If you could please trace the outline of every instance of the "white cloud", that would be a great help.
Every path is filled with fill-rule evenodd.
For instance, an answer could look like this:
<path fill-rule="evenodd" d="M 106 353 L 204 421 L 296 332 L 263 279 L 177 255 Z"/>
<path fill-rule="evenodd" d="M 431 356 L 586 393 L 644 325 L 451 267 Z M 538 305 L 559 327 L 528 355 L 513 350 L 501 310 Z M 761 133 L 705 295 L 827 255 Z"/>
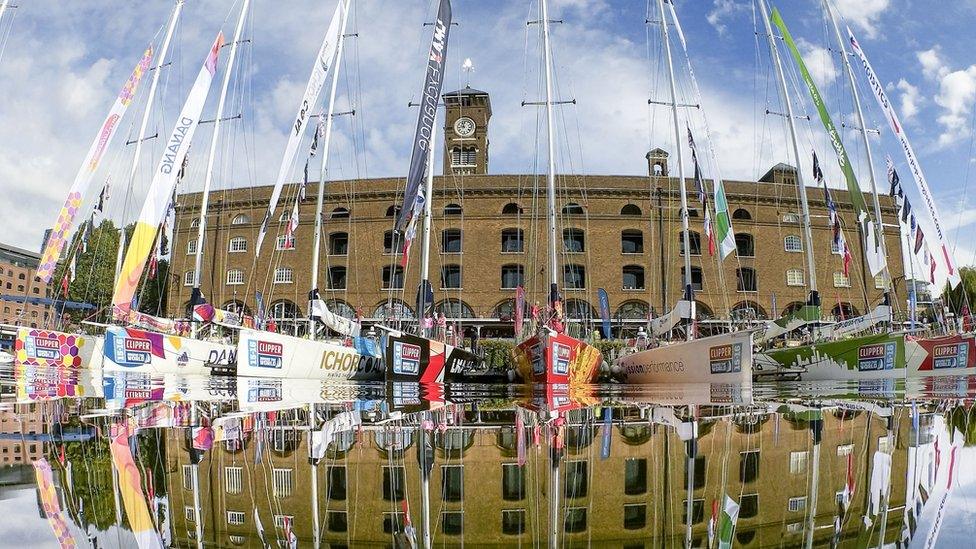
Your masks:
<path fill-rule="evenodd" d="M 935 99 L 936 103 L 942 108 L 943 112 L 938 118 L 939 123 L 943 126 L 943 132 L 939 137 L 938 142 L 939 146 L 947 146 L 968 135 L 970 125 L 969 121 L 973 103 L 976 98 L 976 65 L 971 65 L 969 68 L 946 73 L 941 79 L 939 92 Z"/>
<path fill-rule="evenodd" d="M 906 120 L 912 120 L 918 114 L 921 104 L 924 100 L 918 88 L 902 78 L 896 83 L 896 88 L 901 92 L 900 101 L 901 101 L 900 108 L 902 118 Z"/>
<path fill-rule="evenodd" d="M 724 21 L 728 18 L 734 16 L 737 12 L 749 10 L 749 4 L 744 2 L 740 3 L 733 0 L 714 0 L 713 8 L 706 16 L 708 23 L 713 26 L 720 35 L 724 35 L 727 31 L 727 27 Z"/>
<path fill-rule="evenodd" d="M 884 11 L 888 8 L 890 0 L 835 0 L 834 4 L 842 17 L 850 23 L 864 31 L 868 38 L 875 38 L 878 34 L 878 22 Z"/>
<path fill-rule="evenodd" d="M 818 46 L 801 38 L 797 40 L 797 47 L 801 52 L 804 63 L 807 67 L 816 83 L 821 89 L 834 82 L 838 75 L 838 70 L 831 52 L 825 48 Z"/>
<path fill-rule="evenodd" d="M 950 71 L 941 55 L 941 49 L 938 45 L 926 50 L 916 52 L 916 56 L 922 67 L 924 76 L 931 80 L 935 80 L 941 78 Z"/>

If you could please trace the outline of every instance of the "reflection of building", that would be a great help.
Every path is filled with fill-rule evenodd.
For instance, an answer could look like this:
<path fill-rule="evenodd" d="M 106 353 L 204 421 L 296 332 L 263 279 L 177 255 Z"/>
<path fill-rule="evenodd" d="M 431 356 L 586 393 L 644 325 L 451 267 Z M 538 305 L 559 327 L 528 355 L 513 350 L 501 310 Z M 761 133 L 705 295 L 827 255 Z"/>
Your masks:
<path fill-rule="evenodd" d="M 29 464 L 44 456 L 43 443 L 36 435 L 41 435 L 46 432 L 42 408 L 31 404 L 16 404 L 11 411 L 0 411 L 0 465 Z"/>
<path fill-rule="evenodd" d="M 431 274 L 436 306 L 450 317 L 472 318 L 471 325 L 487 327 L 490 334 L 511 334 L 515 287 L 524 286 L 529 300 L 545 304 L 548 286 L 544 197 L 533 198 L 534 190 L 546 188 L 539 174 L 497 175 L 488 172 L 488 128 L 492 107 L 487 93 L 469 88 L 446 94 L 443 174 L 434 179 Z M 564 247 L 559 258 L 566 313 L 571 318 L 596 317 L 598 287 L 606 289 L 616 324 L 645 322 L 651 307 L 658 315 L 678 301 L 683 288 L 678 185 L 666 151 L 656 148 L 647 154 L 648 176 L 566 175 L 558 176 L 558 231 Z M 709 255 L 694 183 L 690 181 L 692 277 L 702 318 L 779 317 L 805 300 L 810 273 L 806 272 L 794 169 L 778 163 L 755 181 L 733 181 L 726 184 L 739 253 L 720 264 Z M 202 281 L 203 294 L 219 306 L 255 309 L 254 290 L 261 290 L 272 315 L 282 320 L 306 315 L 317 184 L 312 183 L 307 190 L 293 249 L 286 249 L 284 222 L 289 216 L 299 186 L 287 186 L 258 262 L 254 263 L 256 236 L 272 190 L 266 186 L 215 192 L 211 198 Z M 403 242 L 392 230 L 404 187 L 402 178 L 332 181 L 328 183 L 319 282 L 321 293 L 339 313 L 372 319 L 413 314 L 418 277 L 418 245 L 412 246 L 414 257 L 404 271 L 398 264 Z M 866 275 L 856 228 L 846 191 L 834 191 L 854 257 L 849 277 L 844 275 L 842 258 L 831 250 L 832 237 L 822 190 L 808 187 L 819 281 L 825 314 L 848 317 L 866 311 L 881 301 L 881 282 Z M 201 194 L 197 193 L 178 197 L 169 293 L 170 315 L 180 315 L 189 301 Z M 898 233 L 888 230 L 887 245 L 893 280 L 901 280 L 902 262 Z M 881 197 L 886 223 L 896 224 L 897 211 L 889 197 Z M 895 289 L 903 297 L 904 285 Z"/>
<path fill-rule="evenodd" d="M 313 469 L 317 477 L 317 502 L 323 545 L 389 545 L 404 522 L 402 499 L 408 502 L 412 525 L 420 529 L 420 484 L 415 427 L 366 426 L 362 432 L 341 434 L 316 469 L 309 464 L 306 438 L 304 414 L 280 413 L 256 463 L 257 441 L 253 434 L 241 447 L 224 443 L 205 454 L 199 466 L 199 493 L 206 544 L 255 546 L 257 537 L 252 509 L 256 507 L 268 536 L 282 538 L 282 517 L 290 516 L 302 545 L 312 542 Z M 692 547 L 704 546 L 712 503 L 727 493 L 741 504 L 735 546 L 800 545 L 816 492 L 813 544 L 828 545 L 833 537 L 838 495 L 845 485 L 850 453 L 857 492 L 842 527 L 841 540 L 853 540 L 859 533 L 869 497 L 875 451 L 893 451 L 890 486 L 891 510 L 904 504 L 909 416 L 904 408 L 893 418 L 893 448 L 888 447 L 887 419 L 864 411 L 824 412 L 817 486 L 811 486 L 814 460 L 812 430 L 804 414 L 742 412 L 700 421 L 692 483 Z M 592 411 L 570 412 L 561 469 L 559 541 L 621 547 L 676 546 L 684 543 L 688 478 L 687 446 L 672 427 L 648 422 L 638 408 L 615 408 L 608 459 L 601 459 L 603 427 Z M 549 449 L 544 436 L 541 449 L 532 446 L 532 427 L 527 428 L 526 465 L 518 466 L 515 414 L 512 410 L 466 412 L 464 423 L 435 434 L 435 461 L 430 483 L 432 535 L 436 545 L 470 544 L 502 546 L 547 542 L 550 474 Z M 168 491 L 173 512 L 172 530 L 174 545 L 187 545 L 194 529 L 192 473 L 183 433 L 167 431 Z M 900 537 L 901 512 L 890 512 L 884 541 L 891 544 Z M 878 545 L 878 528 L 872 533 L 872 545 Z"/>

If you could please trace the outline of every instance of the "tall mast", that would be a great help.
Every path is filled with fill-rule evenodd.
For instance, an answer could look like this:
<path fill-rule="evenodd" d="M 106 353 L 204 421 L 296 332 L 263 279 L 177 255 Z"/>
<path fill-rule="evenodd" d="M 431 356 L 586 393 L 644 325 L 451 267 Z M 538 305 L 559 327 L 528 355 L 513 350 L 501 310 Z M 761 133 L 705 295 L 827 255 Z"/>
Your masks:
<path fill-rule="evenodd" d="M 547 144 L 548 148 L 547 195 L 547 211 L 549 258 L 548 268 L 550 276 L 550 306 L 554 302 L 558 294 L 557 251 L 556 225 L 555 168 L 554 133 L 552 114 L 552 63 L 550 47 L 550 36 L 547 0 L 540 0 L 543 35 L 544 60 L 545 66 Z"/>
<path fill-rule="evenodd" d="M 856 85 L 853 69 L 849 59 L 845 44 L 841 34 L 829 0 L 824 0 L 823 4 L 831 22 L 842 56 L 852 95 L 860 131 L 865 149 L 873 201 L 875 232 L 879 240 L 882 254 L 887 258 L 887 253 L 882 220 L 872 153 L 862 107 Z M 891 278 L 886 261 L 885 263 L 883 278 L 884 289 L 886 296 L 886 301 L 891 288 Z"/>
<path fill-rule="evenodd" d="M 202 195 L 198 225 L 197 241 L 191 300 L 191 305 L 197 304 L 201 296 L 200 285 L 204 244 L 210 192 L 213 176 L 213 169 L 215 161 L 220 127 L 225 105 L 226 96 L 244 23 L 248 12 L 250 0 L 244 0 L 242 6 L 230 52 L 219 98 L 210 145 L 208 161 Z M 193 323 L 192 329 L 195 335 L 197 324 Z"/>
<path fill-rule="evenodd" d="M 132 186 L 139 163 L 142 146 L 144 141 L 152 106 L 156 93 L 161 72 L 164 66 L 171 40 L 184 5 L 184 0 L 176 0 L 176 4 L 162 44 L 147 98 L 146 106 L 141 123 L 136 145 L 133 162 L 126 183 L 127 194 Z M 125 249 L 125 229 L 123 220 L 123 226 L 119 228 L 119 245 L 113 287 L 117 285 Z"/>
<path fill-rule="evenodd" d="M 689 220 L 683 159 L 682 153 L 680 123 L 678 118 L 677 95 L 669 33 L 664 10 L 663 0 L 658 0 L 661 26 L 669 78 L 669 84 L 677 161 L 680 198 L 684 253 L 684 279 L 685 289 L 683 299 L 694 304 L 691 269 L 691 254 L 689 230 Z M 694 330 L 688 329 L 686 338 L 690 340 L 694 337 Z M 694 318 L 694 306 L 690 317 Z"/>
<path fill-rule="evenodd" d="M 317 191 L 317 196 L 311 278 L 311 286 L 313 293 L 318 290 L 318 277 L 320 258 L 323 207 L 325 183 L 328 164 L 328 156 L 332 132 L 335 98 L 337 90 L 338 78 L 342 57 L 345 38 L 346 25 L 348 21 L 348 11 L 352 0 L 345 0 L 342 17 L 342 21 L 336 48 L 336 57 L 332 72 L 333 76 L 325 122 L 325 126 L 319 179 Z M 315 320 L 309 317 L 309 334 L 314 340 L 315 332 Z"/>
<path fill-rule="evenodd" d="M 3 16 L 8 7 L 9 1 L 10 0 L 2 0 L 2 2 L 0 2 L 0 21 L 2 21 Z"/>
<path fill-rule="evenodd" d="M 789 95 L 784 71 L 775 41 L 777 37 L 773 33 L 765 0 L 759 0 L 760 9 L 769 42 L 771 54 L 777 73 L 779 86 L 786 111 L 786 115 L 796 167 L 796 183 L 802 211 L 802 220 L 804 231 L 804 243 L 809 279 L 808 287 L 811 292 L 807 304 L 819 306 L 820 300 L 817 288 L 817 274 L 814 256 L 812 232 L 806 189 L 803 180 L 799 148 L 792 103 Z"/>
<path fill-rule="evenodd" d="M 424 315 L 427 308 L 430 304 L 426 303 L 428 287 L 430 289 L 429 274 L 430 240 L 432 216 L 432 205 L 434 158 L 436 149 L 435 145 L 437 132 L 437 111 L 435 107 L 432 126 L 436 130 L 431 132 L 430 143 L 430 152 L 426 170 L 425 197 L 423 227 L 421 265 L 421 286 L 419 291 L 417 316 L 421 323 L 420 330 L 421 335 L 426 336 L 424 325 Z"/>

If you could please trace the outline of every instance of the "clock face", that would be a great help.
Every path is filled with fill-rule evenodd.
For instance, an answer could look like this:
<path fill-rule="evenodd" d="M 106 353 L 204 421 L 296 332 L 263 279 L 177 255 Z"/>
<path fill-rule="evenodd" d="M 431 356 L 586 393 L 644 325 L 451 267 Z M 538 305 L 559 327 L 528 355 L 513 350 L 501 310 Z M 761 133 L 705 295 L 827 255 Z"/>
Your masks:
<path fill-rule="evenodd" d="M 454 130 L 456 134 L 462 137 L 470 137 L 475 131 L 476 127 L 475 123 L 471 118 L 465 117 L 461 117 L 454 122 Z"/>

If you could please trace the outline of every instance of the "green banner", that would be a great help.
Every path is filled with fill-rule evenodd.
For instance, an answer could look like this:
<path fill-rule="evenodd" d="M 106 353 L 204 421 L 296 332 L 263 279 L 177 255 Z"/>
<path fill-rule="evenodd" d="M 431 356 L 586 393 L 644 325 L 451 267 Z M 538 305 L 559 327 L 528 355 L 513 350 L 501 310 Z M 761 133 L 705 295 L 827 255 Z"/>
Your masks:
<path fill-rule="evenodd" d="M 856 217 L 859 221 L 866 222 L 869 217 L 865 200 L 852 168 L 849 158 L 841 140 L 840 135 L 830 117 L 822 97 L 811 76 L 794 41 L 787 28 L 778 10 L 774 6 L 770 20 L 780 31 L 797 65 L 830 139 L 846 181 L 851 203 L 855 210 Z"/>

